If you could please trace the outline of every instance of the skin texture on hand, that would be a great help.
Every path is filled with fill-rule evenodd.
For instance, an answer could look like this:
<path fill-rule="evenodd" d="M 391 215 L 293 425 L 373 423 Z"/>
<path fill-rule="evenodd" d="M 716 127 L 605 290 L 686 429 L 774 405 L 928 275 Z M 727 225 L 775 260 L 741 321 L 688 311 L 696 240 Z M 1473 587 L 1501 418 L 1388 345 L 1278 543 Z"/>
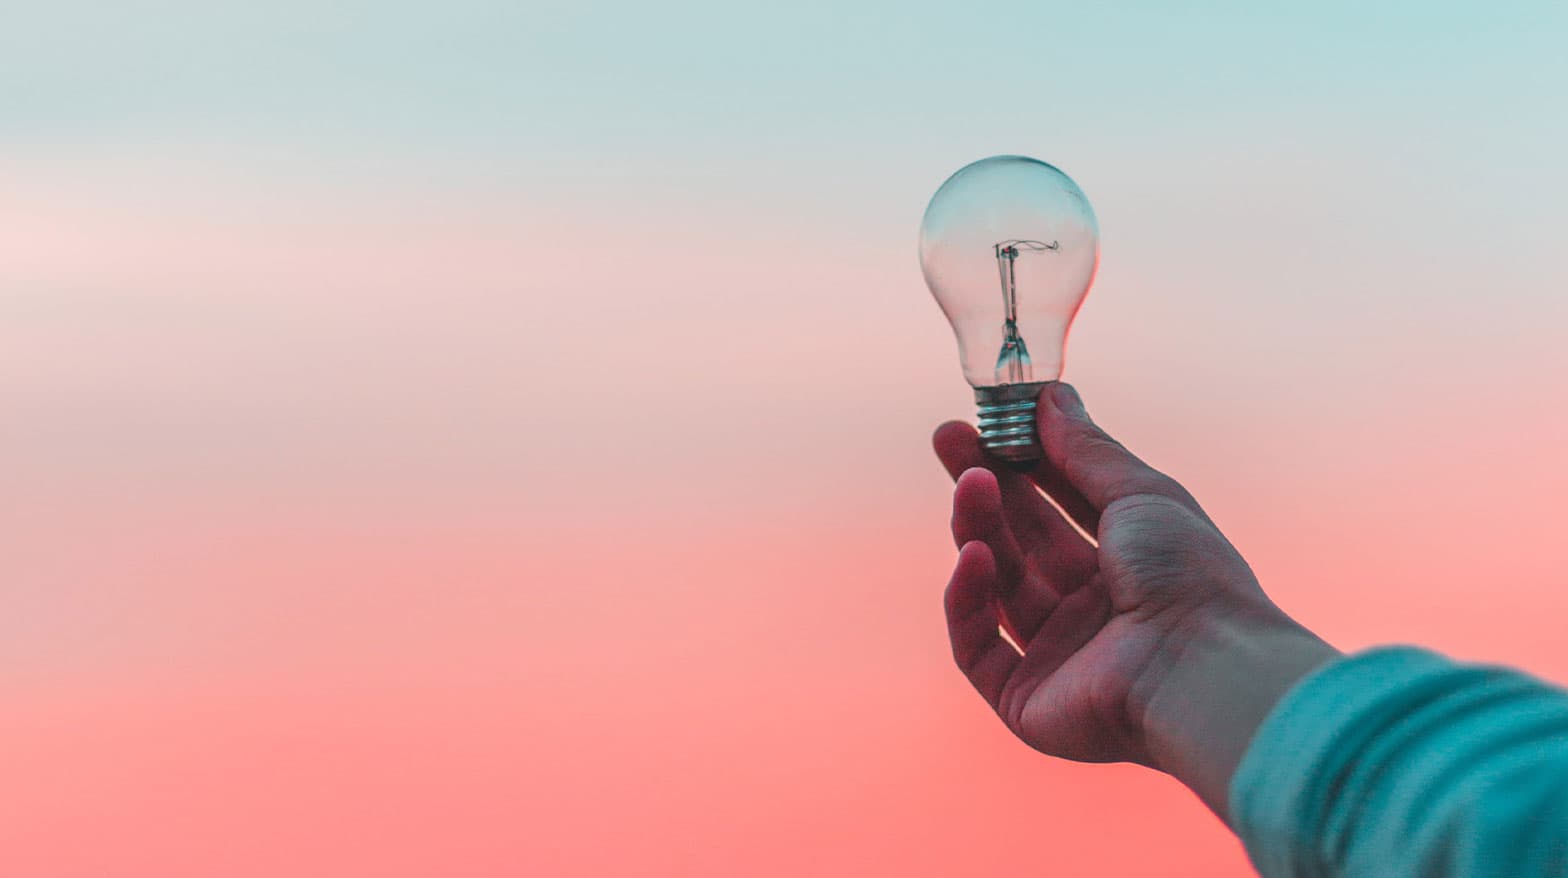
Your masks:
<path fill-rule="evenodd" d="M 1275 702 L 1301 676 L 1336 653 L 1287 617 L 1268 600 L 1246 563 L 1181 484 L 1148 466 L 1094 425 L 1072 387 L 1058 383 L 1043 388 L 1037 411 L 1045 459 L 1029 474 L 1016 473 L 982 453 L 974 428 L 954 421 L 937 429 L 933 444 L 955 485 L 952 530 L 960 553 L 944 600 L 955 661 L 1016 736 L 1044 753 L 1078 761 L 1133 761 L 1166 771 L 1189 785 L 1223 818 L 1228 782 L 1252 734 Z"/>

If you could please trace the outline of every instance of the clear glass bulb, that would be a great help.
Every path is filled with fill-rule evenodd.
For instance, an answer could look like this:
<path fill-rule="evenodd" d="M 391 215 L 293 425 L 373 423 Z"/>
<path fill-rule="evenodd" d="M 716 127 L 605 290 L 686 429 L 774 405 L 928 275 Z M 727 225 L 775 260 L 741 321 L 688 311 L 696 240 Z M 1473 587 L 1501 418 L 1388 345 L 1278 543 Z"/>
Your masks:
<path fill-rule="evenodd" d="M 938 189 L 925 211 L 920 234 L 920 260 L 926 283 L 955 331 L 965 379 L 976 389 L 982 443 L 988 452 L 1025 465 L 1041 457 L 1034 416 L 1035 401 L 1041 388 L 1061 375 L 1067 331 L 1096 275 L 1099 257 L 1098 224 L 1086 196 L 1068 176 L 1049 164 L 1023 156 L 997 156 L 971 163 L 954 174 Z"/>

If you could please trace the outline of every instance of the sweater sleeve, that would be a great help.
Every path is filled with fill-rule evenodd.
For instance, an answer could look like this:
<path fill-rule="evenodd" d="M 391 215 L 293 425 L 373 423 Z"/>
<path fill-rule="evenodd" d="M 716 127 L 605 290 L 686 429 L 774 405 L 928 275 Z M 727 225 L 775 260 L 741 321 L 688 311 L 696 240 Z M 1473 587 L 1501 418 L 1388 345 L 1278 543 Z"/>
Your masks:
<path fill-rule="evenodd" d="M 1231 821 L 1264 878 L 1292 876 L 1568 876 L 1568 693 L 1526 675 L 1502 668 L 1459 664 L 1425 650 L 1390 646 L 1332 661 L 1294 686 L 1264 720 L 1239 765 L 1229 790 Z"/>

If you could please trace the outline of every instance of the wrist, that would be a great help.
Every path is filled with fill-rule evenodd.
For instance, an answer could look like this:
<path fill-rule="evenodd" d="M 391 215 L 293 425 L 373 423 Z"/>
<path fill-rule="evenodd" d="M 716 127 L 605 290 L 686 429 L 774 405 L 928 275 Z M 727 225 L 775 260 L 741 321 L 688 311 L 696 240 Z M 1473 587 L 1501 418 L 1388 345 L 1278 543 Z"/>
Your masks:
<path fill-rule="evenodd" d="M 1188 614 L 1175 623 L 1129 695 L 1129 709 L 1140 730 L 1152 766 L 1182 781 L 1224 820 L 1227 816 L 1229 782 L 1257 729 L 1282 696 L 1306 675 L 1339 653 L 1272 605 L 1261 608 L 1226 610 L 1201 609 Z"/>

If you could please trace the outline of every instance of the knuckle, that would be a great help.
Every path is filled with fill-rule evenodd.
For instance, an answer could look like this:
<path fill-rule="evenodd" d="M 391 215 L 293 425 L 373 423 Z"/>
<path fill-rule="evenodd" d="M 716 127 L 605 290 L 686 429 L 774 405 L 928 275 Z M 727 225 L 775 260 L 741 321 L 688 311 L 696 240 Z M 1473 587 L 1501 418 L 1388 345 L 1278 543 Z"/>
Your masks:
<path fill-rule="evenodd" d="M 1107 511 L 1119 503 L 1130 503 L 1136 506 L 1152 505 L 1177 507 L 1189 513 L 1196 513 L 1197 503 L 1183 486 L 1171 477 L 1140 463 L 1137 469 L 1117 480 L 1112 487 L 1112 496 L 1118 498 L 1107 505 Z"/>
<path fill-rule="evenodd" d="M 1185 517 L 1191 512 L 1180 502 L 1167 494 L 1149 490 L 1146 484 L 1124 485 L 1128 489 L 1106 506 L 1102 514 L 1102 521 L 1122 522 L 1135 518 L 1147 518 L 1156 515 L 1162 517 L 1173 514 Z"/>

